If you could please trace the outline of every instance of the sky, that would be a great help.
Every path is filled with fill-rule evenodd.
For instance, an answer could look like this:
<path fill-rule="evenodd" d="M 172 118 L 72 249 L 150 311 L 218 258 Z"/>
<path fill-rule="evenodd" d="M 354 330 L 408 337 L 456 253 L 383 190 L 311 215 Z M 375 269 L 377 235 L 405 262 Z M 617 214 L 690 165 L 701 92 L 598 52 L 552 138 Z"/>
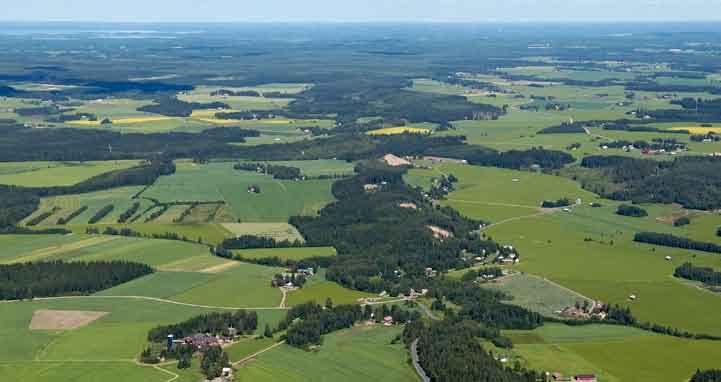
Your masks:
<path fill-rule="evenodd" d="M 307 21 L 336 22 L 372 22 L 395 21 L 418 22 L 434 21 L 441 22 L 518 22 L 541 21 L 710 21 L 721 20 L 721 0 L 366 0 L 2 0 L 0 7 L 0 21 L 97 21 L 120 22 L 303 22 Z"/>

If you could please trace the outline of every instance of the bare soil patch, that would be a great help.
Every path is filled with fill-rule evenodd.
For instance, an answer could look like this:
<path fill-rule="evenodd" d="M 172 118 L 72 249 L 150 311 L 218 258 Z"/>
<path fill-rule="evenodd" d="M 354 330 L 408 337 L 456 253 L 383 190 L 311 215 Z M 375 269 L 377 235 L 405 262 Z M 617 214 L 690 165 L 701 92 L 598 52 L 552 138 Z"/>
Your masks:
<path fill-rule="evenodd" d="M 95 321 L 108 314 L 108 312 L 90 311 L 74 311 L 52 310 L 36 310 L 29 325 L 29 330 L 71 330 L 83 327 Z"/>

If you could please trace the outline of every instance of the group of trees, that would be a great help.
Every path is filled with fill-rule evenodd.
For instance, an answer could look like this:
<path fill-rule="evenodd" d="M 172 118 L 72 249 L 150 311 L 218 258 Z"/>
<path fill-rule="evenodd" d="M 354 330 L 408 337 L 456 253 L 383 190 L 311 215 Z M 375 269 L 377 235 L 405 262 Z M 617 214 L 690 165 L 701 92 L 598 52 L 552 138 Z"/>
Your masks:
<path fill-rule="evenodd" d="M 318 345 L 322 343 L 322 336 L 334 331 L 352 327 L 356 322 L 372 320 L 382 323 L 385 317 L 390 317 L 394 323 L 404 324 L 410 321 L 421 321 L 419 312 L 412 313 L 396 305 L 390 307 L 386 305 L 377 306 L 374 310 L 373 306 L 367 305 L 362 308 L 358 305 L 342 305 L 334 306 L 329 298 L 323 306 L 310 302 L 291 308 L 284 319 L 279 323 L 279 330 L 287 330 L 285 338 L 289 345 L 302 348 L 312 345 Z"/>
<path fill-rule="evenodd" d="M 40 297 L 50 297 L 72 295 L 85 295 L 94 293 L 126 282 L 154 272 L 152 268 L 143 264 L 122 261 L 100 262 L 73 262 L 53 261 L 51 262 L 21 263 L 16 264 L 0 265 L 0 299 L 6 300 L 25 299 Z"/>
<path fill-rule="evenodd" d="M 637 206 L 622 204 L 617 207 L 616 214 L 623 216 L 634 217 L 645 217 L 649 215 L 646 210 Z"/>
<path fill-rule="evenodd" d="M 287 314 L 285 319 L 281 322 L 279 327 L 281 330 L 287 328 L 286 336 L 286 341 L 289 345 L 302 348 L 312 345 L 316 345 L 321 344 L 322 335 L 338 330 L 351 327 L 363 318 L 363 311 L 359 305 L 344 305 L 332 306 L 332 304 L 325 304 L 331 306 L 323 306 L 319 305 L 314 302 L 311 302 L 293 307 Z"/>
<path fill-rule="evenodd" d="M 721 286 L 721 272 L 715 271 L 709 267 L 700 267 L 694 266 L 690 263 L 687 262 L 676 268 L 673 276 L 695 281 L 698 281 L 711 286 Z"/>
<path fill-rule="evenodd" d="M 88 224 L 94 224 L 98 222 L 113 211 L 114 209 L 114 205 L 110 204 L 105 206 L 99 210 L 88 220 Z"/>
<path fill-rule="evenodd" d="M 227 104 L 220 102 L 205 103 L 191 102 L 186 102 L 173 97 L 164 97 L 155 101 L 155 104 L 140 107 L 136 110 L 143 112 L 159 114 L 174 117 L 189 117 L 194 110 L 215 109 L 227 109 L 231 108 Z"/>
<path fill-rule="evenodd" d="M 544 208 L 557 208 L 566 207 L 571 205 L 571 200 L 568 198 L 564 197 L 554 201 L 552 200 L 544 200 L 542 203 L 541 207 Z"/>
<path fill-rule="evenodd" d="M 694 240 L 687 238 L 664 233 L 644 232 L 639 232 L 634 237 L 634 241 L 644 243 L 679 248 L 715 253 L 721 253 L 721 246 L 714 243 L 704 242 Z"/>
<path fill-rule="evenodd" d="M 586 134 L 585 126 L 584 122 L 564 122 L 559 125 L 546 128 L 539 131 L 538 134 L 567 134 L 571 133 L 578 134 Z"/>
<path fill-rule="evenodd" d="M 118 219 L 118 223 L 124 223 L 126 222 L 132 217 L 136 214 L 140 207 L 140 203 L 138 202 L 134 202 L 131 207 L 121 214 Z"/>
<path fill-rule="evenodd" d="M 239 170 L 247 171 L 262 172 L 271 175 L 276 179 L 287 180 L 291 180 L 300 179 L 302 175 L 300 168 L 281 165 L 276 165 L 261 163 L 252 163 L 242 162 L 234 165 L 234 169 Z"/>
<path fill-rule="evenodd" d="M 176 324 L 155 327 L 149 331 L 147 337 L 150 342 L 165 342 L 168 335 L 173 334 L 175 338 L 180 339 L 200 333 L 208 333 L 212 335 L 229 335 L 229 328 L 235 328 L 239 334 L 253 334 L 257 328 L 258 322 L 257 312 L 253 311 L 240 310 L 233 312 L 213 313 L 209 313 L 197 316 Z"/>
<path fill-rule="evenodd" d="M 325 207 L 317 217 L 292 217 L 289 222 L 297 227 L 306 239 L 306 244 L 310 246 L 332 246 L 337 249 L 338 255 L 327 271 L 327 278 L 354 289 L 377 292 L 398 290 L 399 284 L 398 270 L 402 269 L 408 276 L 425 277 L 425 270 L 429 267 L 442 272 L 450 268 L 463 268 L 469 265 L 460 255 L 465 249 L 479 251 L 482 247 L 489 253 L 497 252 L 499 245 L 489 240 L 484 240 L 474 233 L 482 222 L 463 217 L 455 210 L 444 207 L 435 207 L 424 198 L 420 190 L 413 189 L 404 183 L 402 177 L 406 169 L 389 167 L 376 161 L 369 161 L 358 165 L 356 170 L 360 175 L 335 182 L 332 191 L 338 201 Z M 435 237 L 429 226 L 438 227 L 449 232 L 449 237 L 441 239 Z M 379 184 L 384 182 L 382 191 L 371 193 L 364 192 L 364 184 Z M 418 209 L 400 208 L 402 203 L 414 203 Z"/>
<path fill-rule="evenodd" d="M 581 161 L 581 183 L 586 188 L 615 200 L 628 200 L 638 203 L 678 203 L 687 208 L 707 210 L 721 208 L 721 162 L 717 158 L 696 156 L 680 157 L 672 161 L 658 161 L 618 156 L 588 156 Z"/>
<path fill-rule="evenodd" d="M 273 238 L 253 235 L 241 235 L 241 236 L 224 240 L 217 248 L 218 252 L 222 257 L 223 250 L 253 249 L 262 248 L 292 248 L 303 247 L 305 244 L 298 240 L 290 241 L 286 239 L 279 241 Z"/>
<path fill-rule="evenodd" d="M 211 346 L 203 353 L 201 361 L 201 370 L 207 380 L 212 380 L 221 376 L 223 368 L 230 367 L 229 355 L 219 346 Z"/>
<path fill-rule="evenodd" d="M 74 211 L 70 214 L 64 217 L 59 218 L 57 222 L 57 224 L 61 225 L 65 225 L 69 223 L 78 216 L 80 215 L 88 209 L 88 206 L 81 206 L 81 207 Z"/>
<path fill-rule="evenodd" d="M 690 381 L 691 382 L 721 382 L 721 369 L 717 369 L 701 370 L 700 369 L 695 372 Z"/>
<path fill-rule="evenodd" d="M 432 381 L 477 382 L 537 382 L 543 375 L 531 370 L 523 369 L 520 365 L 516 365 L 512 368 L 507 368 L 481 345 L 478 338 L 483 336 L 483 327 L 476 322 L 445 320 L 427 325 L 418 319 L 405 327 L 403 338 L 408 345 L 416 340 L 419 363 Z"/>

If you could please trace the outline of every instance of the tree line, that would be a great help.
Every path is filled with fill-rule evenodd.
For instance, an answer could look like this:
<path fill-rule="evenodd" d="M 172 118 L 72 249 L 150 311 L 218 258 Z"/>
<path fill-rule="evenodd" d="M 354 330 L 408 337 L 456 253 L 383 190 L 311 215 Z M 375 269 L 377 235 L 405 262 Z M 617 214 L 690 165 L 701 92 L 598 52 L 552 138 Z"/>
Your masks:
<path fill-rule="evenodd" d="M 709 267 L 698 267 L 686 262 L 675 269 L 674 276 L 677 277 L 695 281 L 698 281 L 711 286 L 721 286 L 721 272 L 716 271 Z"/>
<path fill-rule="evenodd" d="M 251 171 L 256 172 L 262 172 L 271 175 L 276 179 L 287 180 L 293 180 L 301 178 L 301 170 L 300 168 L 282 165 L 278 165 L 262 163 L 252 163 L 242 162 L 234 165 L 235 170 Z"/>
<path fill-rule="evenodd" d="M 148 341 L 153 342 L 165 342 L 168 335 L 174 335 L 175 339 L 180 339 L 194 335 L 199 333 L 204 334 L 229 336 L 229 328 L 234 328 L 238 334 L 253 334 L 257 328 L 258 322 L 257 312 L 253 311 L 240 310 L 232 312 L 226 312 L 220 313 L 216 312 L 199 315 L 176 324 L 157 326 L 149 331 L 147 337 Z"/>
<path fill-rule="evenodd" d="M 721 208 L 721 162 L 717 158 L 696 156 L 680 157 L 670 161 L 658 161 L 618 156 L 587 156 L 581 162 L 581 182 L 584 187 L 605 197 L 616 200 L 628 200 L 637 203 L 678 203 L 687 208 L 708 210 Z"/>
<path fill-rule="evenodd" d="M 74 295 L 88 295 L 126 282 L 154 272 L 152 268 L 144 264 L 123 261 L 97 262 L 75 262 L 51 261 L 49 262 L 23 263 L 0 265 L 0 299 L 7 300 L 26 299 L 38 297 L 50 297 Z"/>
<path fill-rule="evenodd" d="M 678 248 L 715 253 L 721 253 L 721 246 L 714 243 L 697 241 L 687 238 L 664 233 L 644 232 L 640 232 L 634 235 L 634 241 L 642 243 Z"/>

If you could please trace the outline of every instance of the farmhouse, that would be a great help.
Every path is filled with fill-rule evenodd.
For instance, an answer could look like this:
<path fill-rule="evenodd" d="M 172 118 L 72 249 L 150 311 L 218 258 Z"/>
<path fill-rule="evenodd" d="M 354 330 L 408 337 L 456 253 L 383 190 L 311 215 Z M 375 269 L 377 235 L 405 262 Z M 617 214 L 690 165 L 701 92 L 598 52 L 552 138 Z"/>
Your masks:
<path fill-rule="evenodd" d="M 199 351 L 204 351 L 213 346 L 218 346 L 219 342 L 217 338 L 213 336 L 206 334 L 197 334 L 185 338 L 184 341 L 185 343 L 194 347 Z"/>
<path fill-rule="evenodd" d="M 383 325 L 386 326 L 392 326 L 394 322 L 392 316 L 385 316 L 383 319 Z"/>
<path fill-rule="evenodd" d="M 387 154 L 381 159 L 388 165 L 394 167 L 403 166 L 407 166 L 411 165 L 411 162 L 405 159 L 399 157 L 392 154 Z"/>

